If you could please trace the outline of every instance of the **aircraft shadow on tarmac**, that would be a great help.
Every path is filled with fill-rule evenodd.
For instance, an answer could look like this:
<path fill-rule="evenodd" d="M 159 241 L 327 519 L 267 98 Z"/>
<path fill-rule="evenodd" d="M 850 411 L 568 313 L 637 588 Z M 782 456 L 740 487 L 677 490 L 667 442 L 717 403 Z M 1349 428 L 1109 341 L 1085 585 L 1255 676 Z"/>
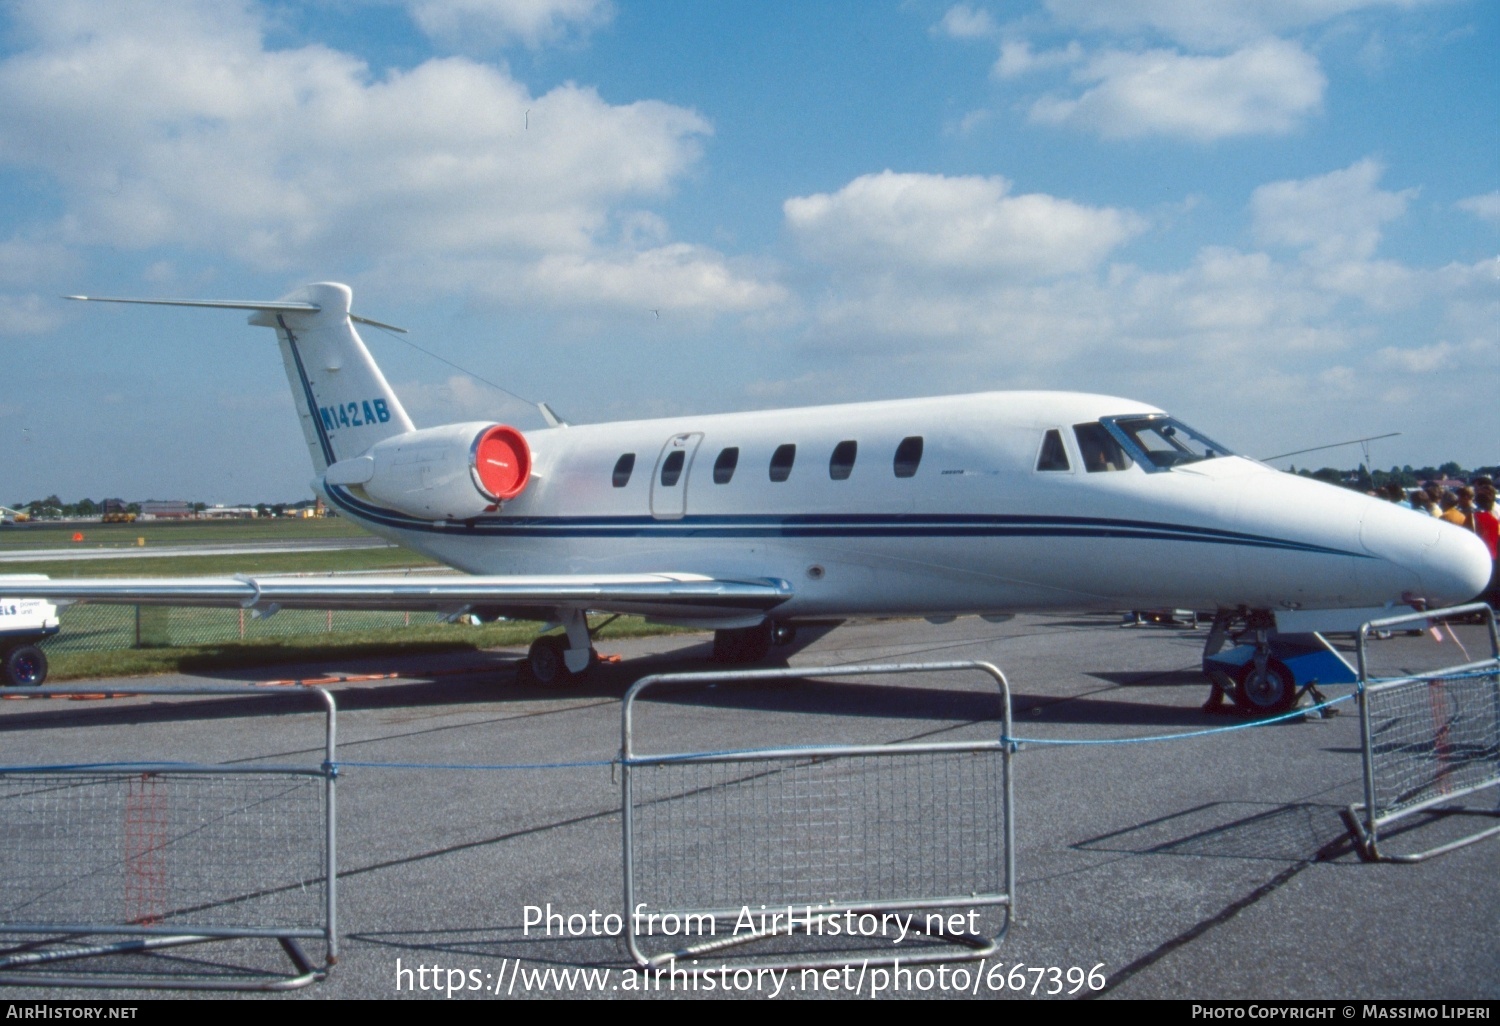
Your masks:
<path fill-rule="evenodd" d="M 581 682 L 547 686 L 521 680 L 519 654 L 513 650 L 467 653 L 447 659 L 348 660 L 268 666 L 260 670 L 214 670 L 199 675 L 205 681 L 241 684 L 254 680 L 318 682 L 337 675 L 356 679 L 331 685 L 340 711 L 447 705 L 452 706 L 559 699 L 619 700 L 635 682 L 651 674 L 732 672 L 746 668 L 712 662 L 710 642 L 699 641 L 672 650 L 599 665 Z M 953 673 L 931 676 L 921 685 L 897 683 L 898 677 L 865 681 L 791 678 L 774 682 L 665 685 L 652 691 L 651 701 L 714 708 L 860 717 L 944 721 L 999 721 L 1002 709 L 987 677 L 977 671 L 967 680 Z M 1184 706 L 1106 698 L 1112 690 L 1150 686 L 1205 685 L 1197 670 L 1088 673 L 1113 687 L 1072 697 L 1012 690 L 1012 707 L 1019 735 L 1028 724 L 1116 725 L 1146 727 L 1198 727 L 1223 724 L 1223 718 L 1204 714 L 1196 703 Z M 112 709 L 100 703 L 38 702 L 38 710 L 11 711 L 0 717 L 0 733 L 66 724 L 95 726 L 304 713 L 313 705 L 286 686 L 265 688 L 266 694 L 133 703 Z M 358 677 L 398 672 L 402 679 L 361 681 Z M 756 669 L 784 668 L 786 663 L 773 660 Z"/>
<path fill-rule="evenodd" d="M 1087 675 L 1122 687 L 1167 685 L 1187 685 L 1207 687 L 1207 682 L 1201 670 L 1195 667 L 1166 671 L 1090 671 Z"/>

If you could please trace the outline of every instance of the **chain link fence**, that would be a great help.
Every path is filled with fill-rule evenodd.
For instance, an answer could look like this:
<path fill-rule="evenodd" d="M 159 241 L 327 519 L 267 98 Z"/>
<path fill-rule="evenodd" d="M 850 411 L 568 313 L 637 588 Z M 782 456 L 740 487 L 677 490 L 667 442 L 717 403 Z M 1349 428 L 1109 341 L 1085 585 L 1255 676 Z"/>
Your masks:
<path fill-rule="evenodd" d="M 636 682 L 622 704 L 622 811 L 626 941 L 638 966 L 695 972 L 696 958 L 711 953 L 737 968 L 828 968 L 852 962 L 909 964 L 983 958 L 993 953 L 1014 918 L 1014 820 L 1011 766 L 1009 687 L 998 668 L 983 662 L 936 662 L 654 675 Z M 988 675 L 996 687 L 999 738 L 943 741 L 907 739 L 851 744 L 825 732 L 849 733 L 848 718 L 830 716 L 812 744 L 684 752 L 695 716 L 665 702 L 646 715 L 642 738 L 637 732 L 637 706 L 650 688 L 702 695 L 699 689 L 749 687 L 785 681 L 967 671 Z M 900 941 L 886 935 L 892 923 L 900 924 Z"/>
<path fill-rule="evenodd" d="M 158 987 L 180 989 L 281 990 L 312 984 L 337 960 L 336 707 L 329 691 L 297 688 L 298 698 L 315 697 L 322 708 L 323 745 L 305 747 L 284 764 L 242 759 L 223 763 L 164 761 L 172 753 L 153 744 L 140 753 L 147 761 L 97 762 L 85 730 L 79 745 L 48 748 L 51 765 L 0 757 L 0 966 L 0 986 Z M 268 691 L 245 686 L 171 687 L 135 687 L 131 694 L 160 697 L 207 696 L 220 700 L 270 701 Z M 235 942 L 221 957 L 141 959 L 154 952 L 215 941 Z M 272 968 L 257 954 L 274 940 L 291 965 Z M 322 940 L 327 955 L 320 967 L 301 949 L 301 940 Z M 69 687 L 37 689 L 38 696 L 74 696 L 88 692 Z"/>
<path fill-rule="evenodd" d="M 1381 840 L 1410 828 L 1396 824 L 1425 812 L 1429 818 L 1480 816 L 1492 820 L 1500 817 L 1500 810 L 1460 802 L 1500 788 L 1500 635 L 1493 611 L 1482 604 L 1388 618 L 1365 624 L 1358 637 L 1361 731 L 1365 780 L 1365 803 L 1346 810 L 1345 820 L 1364 858 L 1415 862 L 1500 833 L 1500 826 L 1493 826 L 1418 853 L 1396 854 L 1381 848 Z M 1371 637 L 1388 637 L 1405 627 L 1428 632 L 1467 661 L 1433 669 L 1411 665 L 1412 660 L 1399 661 L 1397 674 L 1380 675 L 1378 653 L 1372 651 Z M 1483 626 L 1459 626 L 1475 620 Z"/>

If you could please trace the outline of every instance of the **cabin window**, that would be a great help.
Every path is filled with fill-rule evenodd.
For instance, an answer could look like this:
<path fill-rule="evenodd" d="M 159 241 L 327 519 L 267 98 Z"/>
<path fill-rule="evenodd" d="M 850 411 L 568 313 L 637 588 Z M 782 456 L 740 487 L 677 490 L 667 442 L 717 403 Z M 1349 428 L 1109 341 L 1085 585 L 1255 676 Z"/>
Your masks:
<path fill-rule="evenodd" d="M 851 440 L 846 440 L 839 443 L 835 448 L 830 459 L 829 468 L 830 478 L 834 480 L 844 480 L 848 479 L 853 469 L 857 453 L 857 441 Z"/>
<path fill-rule="evenodd" d="M 737 466 L 739 451 L 738 447 L 727 447 L 721 451 L 716 460 L 713 469 L 713 479 L 716 484 L 726 484 L 730 482 Z"/>
<path fill-rule="evenodd" d="M 784 482 L 788 479 L 791 472 L 796 452 L 796 445 L 790 443 L 779 446 L 775 451 L 770 462 L 769 474 L 771 482 Z"/>
<path fill-rule="evenodd" d="M 1053 428 L 1045 433 L 1036 468 L 1039 471 L 1070 471 L 1071 469 L 1060 431 Z"/>
<path fill-rule="evenodd" d="M 897 478 L 909 478 L 915 476 L 922 458 L 924 442 L 922 436 L 909 436 L 902 441 L 897 448 L 894 459 L 894 473 Z"/>
<path fill-rule="evenodd" d="M 676 449 L 668 454 L 661 467 L 660 483 L 664 487 L 672 487 L 676 485 L 681 475 L 686 457 L 685 450 Z"/>
<path fill-rule="evenodd" d="M 632 473 L 636 457 L 635 453 L 627 453 L 620 456 L 615 465 L 613 472 L 613 487 L 622 488 L 628 484 Z"/>
<path fill-rule="evenodd" d="M 1133 461 L 1116 439 L 1099 422 L 1075 425 L 1074 431 L 1085 468 L 1089 473 L 1125 470 L 1133 465 Z"/>

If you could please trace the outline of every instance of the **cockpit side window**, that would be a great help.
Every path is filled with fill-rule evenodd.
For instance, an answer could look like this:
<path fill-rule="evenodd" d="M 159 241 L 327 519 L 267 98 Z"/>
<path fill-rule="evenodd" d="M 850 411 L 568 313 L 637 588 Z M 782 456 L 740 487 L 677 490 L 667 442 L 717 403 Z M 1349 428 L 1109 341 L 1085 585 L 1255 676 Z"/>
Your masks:
<path fill-rule="evenodd" d="M 1161 413 L 1141 416 L 1121 416 L 1103 418 L 1139 453 L 1147 470 L 1161 470 L 1232 454 L 1229 450 L 1179 421 Z"/>
<path fill-rule="evenodd" d="M 1090 473 L 1126 470 L 1135 463 L 1115 438 L 1098 422 L 1075 425 L 1074 432 L 1085 468 Z"/>
<path fill-rule="evenodd" d="M 1071 471 L 1070 464 L 1060 431 L 1056 429 L 1051 429 L 1046 432 L 1044 436 L 1036 467 L 1037 471 Z"/>

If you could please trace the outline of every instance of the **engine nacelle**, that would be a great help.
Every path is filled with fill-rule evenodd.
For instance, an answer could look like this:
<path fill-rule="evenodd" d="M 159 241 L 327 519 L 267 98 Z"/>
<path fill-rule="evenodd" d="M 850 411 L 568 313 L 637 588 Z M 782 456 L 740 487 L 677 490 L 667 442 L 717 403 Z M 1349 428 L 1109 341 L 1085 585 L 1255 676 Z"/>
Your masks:
<path fill-rule="evenodd" d="M 523 433 L 512 427 L 492 423 L 464 423 L 419 430 L 391 437 L 375 444 L 362 456 L 330 465 L 324 476 L 328 485 L 358 486 L 373 502 L 423 519 L 465 519 L 495 510 L 499 503 L 516 497 L 527 485 L 531 472 L 531 454 Z"/>

